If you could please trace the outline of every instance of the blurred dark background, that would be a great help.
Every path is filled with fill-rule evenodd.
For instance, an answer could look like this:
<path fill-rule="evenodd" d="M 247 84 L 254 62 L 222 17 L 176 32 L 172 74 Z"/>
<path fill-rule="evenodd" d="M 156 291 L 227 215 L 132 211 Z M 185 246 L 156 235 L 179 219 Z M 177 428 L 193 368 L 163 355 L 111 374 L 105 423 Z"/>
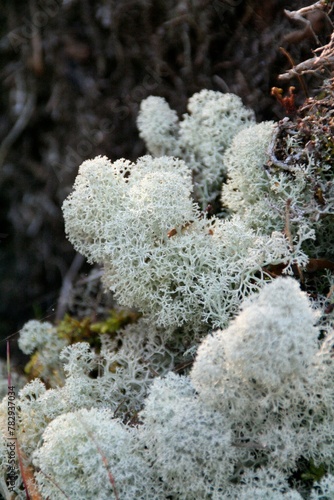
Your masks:
<path fill-rule="evenodd" d="M 291 21 L 284 13 L 284 9 L 295 10 L 313 3 L 309 1 L 244 0 L 4 0 L 0 15 L 0 66 L 1 78 L 0 125 L 0 339 L 14 334 L 26 320 L 36 318 L 54 318 L 59 291 L 76 254 L 64 236 L 61 204 L 69 192 L 81 161 L 99 155 L 106 155 L 113 160 L 123 157 L 133 160 L 146 152 L 135 125 L 140 101 L 149 95 L 163 96 L 180 115 L 185 112 L 188 97 L 203 88 L 235 93 L 243 99 L 244 104 L 254 108 L 258 120 L 283 118 L 285 112 L 270 94 L 271 86 L 283 87 L 276 77 L 292 65 L 279 49 L 284 47 L 296 64 L 313 56 L 311 51 L 319 46 L 308 25 Z M 309 15 L 308 19 L 321 44 L 327 43 L 331 32 L 331 26 L 325 14 L 318 11 Z M 321 75 L 305 78 L 309 94 L 314 94 L 321 83 Z M 296 87 L 297 100 L 301 102 L 306 98 L 297 79 L 283 85 L 284 92 L 291 84 Z M 0 356 L 5 354 L 5 342 L 1 342 Z"/>

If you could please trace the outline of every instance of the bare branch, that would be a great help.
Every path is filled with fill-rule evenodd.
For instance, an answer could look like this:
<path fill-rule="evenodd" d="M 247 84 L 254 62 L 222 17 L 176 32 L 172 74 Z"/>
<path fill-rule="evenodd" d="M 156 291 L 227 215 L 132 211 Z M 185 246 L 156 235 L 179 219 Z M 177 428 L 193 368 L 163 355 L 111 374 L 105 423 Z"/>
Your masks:
<path fill-rule="evenodd" d="M 321 51 L 320 55 L 309 59 L 295 66 L 283 74 L 279 75 L 279 80 L 284 81 L 288 80 L 295 76 L 299 76 L 306 73 L 310 73 L 322 70 L 327 67 L 330 71 L 334 66 L 334 31 L 331 36 L 330 42 L 326 45 L 318 49 L 317 48 L 315 52 Z"/>
<path fill-rule="evenodd" d="M 65 276 L 58 300 L 56 312 L 56 320 L 62 319 L 68 306 L 68 304 L 73 287 L 73 282 L 79 270 L 86 259 L 81 255 L 77 253 L 68 271 Z"/>

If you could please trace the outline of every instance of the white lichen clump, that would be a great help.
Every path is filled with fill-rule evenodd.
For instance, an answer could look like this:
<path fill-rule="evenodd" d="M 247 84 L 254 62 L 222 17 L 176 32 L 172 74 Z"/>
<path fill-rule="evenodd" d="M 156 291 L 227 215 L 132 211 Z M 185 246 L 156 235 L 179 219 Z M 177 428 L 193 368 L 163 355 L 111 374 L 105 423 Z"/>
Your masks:
<path fill-rule="evenodd" d="M 47 380 L 50 385 L 55 386 L 64 381 L 62 365 L 59 358 L 61 350 L 67 345 L 67 341 L 58 337 L 56 329 L 50 322 L 42 322 L 35 320 L 29 320 L 23 327 L 20 332 L 18 344 L 23 353 L 28 354 L 34 354 L 35 358 L 35 369 L 38 368 L 38 376 Z"/>
<path fill-rule="evenodd" d="M 40 471 L 35 476 L 43 498 L 63 499 L 65 493 L 68 498 L 75 499 L 95 499 L 108 500 L 112 498 L 118 498 L 126 500 L 132 500 L 140 498 L 149 500 L 159 496 L 160 485 L 150 480 L 150 470 L 149 465 L 137 451 L 135 430 L 125 426 L 114 417 L 111 411 L 93 409 L 67 413 L 55 418 L 43 434 L 43 445 L 33 454 L 33 463 Z"/>
<path fill-rule="evenodd" d="M 235 213 L 237 213 L 247 220 L 255 221 L 255 226 L 262 222 L 259 213 L 253 211 L 262 203 L 266 205 L 262 208 L 267 218 L 271 216 L 276 220 L 276 224 L 271 225 L 271 230 L 277 229 L 278 216 L 275 210 L 271 207 L 265 194 L 270 190 L 268 179 L 268 175 L 264 167 L 268 159 L 268 152 L 269 146 L 273 139 L 273 135 L 277 126 L 272 122 L 262 122 L 264 123 L 255 124 L 243 130 L 236 134 L 231 143 L 224 156 L 224 161 L 227 171 L 228 177 L 227 182 L 222 185 L 222 203 Z M 266 228 L 268 231 L 268 222 L 266 219 Z M 279 218 L 279 223 L 283 220 Z"/>
<path fill-rule="evenodd" d="M 140 137 L 145 141 L 148 151 L 154 156 L 179 156 L 180 152 L 179 143 L 179 121 L 176 111 L 172 110 L 164 99 L 160 97 L 151 96 L 141 102 L 140 112 L 137 119 L 137 125 L 140 132 Z"/>
<path fill-rule="evenodd" d="M 274 150 L 277 139 L 278 125 L 271 122 L 256 123 L 238 132 L 233 139 L 224 156 L 224 162 L 227 173 L 227 182 L 222 185 L 221 203 L 229 208 L 231 213 L 240 215 L 245 223 L 266 233 L 284 230 L 288 217 L 292 236 L 298 245 L 304 244 L 304 248 L 311 248 L 313 255 L 321 255 L 333 251 L 333 229 L 332 218 L 334 210 L 333 188 L 328 176 L 329 165 L 319 161 L 316 155 L 310 154 L 306 146 L 302 148 L 296 132 L 285 138 L 287 159 L 285 163 L 275 157 Z M 322 190 L 326 190 L 327 198 L 316 199 L 319 190 L 322 197 Z"/>
<path fill-rule="evenodd" d="M 280 469 L 293 469 L 300 457 L 308 457 L 319 463 L 333 464 L 333 457 L 334 413 L 332 402 L 333 392 L 329 390 L 327 380 L 332 380 L 333 360 L 327 359 L 331 344 L 318 348 L 319 329 L 313 326 L 315 317 L 306 297 L 300 291 L 296 282 L 290 278 L 279 278 L 262 290 L 259 295 L 246 302 L 240 314 L 225 331 L 218 331 L 206 338 L 201 345 L 191 375 L 191 379 L 202 400 L 213 409 L 230 416 L 236 444 L 249 443 L 243 450 L 248 461 L 261 455 Z"/>
<path fill-rule="evenodd" d="M 246 226 L 238 216 L 230 220 L 208 219 L 202 216 L 197 206 L 192 200 L 191 171 L 182 160 L 168 157 L 153 158 L 145 155 L 134 164 L 121 159 L 113 164 L 105 158 L 98 157 L 82 164 L 75 182 L 74 191 L 63 204 L 66 232 L 74 247 L 91 261 L 104 265 L 104 284 L 112 290 L 121 305 L 137 308 L 150 317 L 155 324 L 171 329 L 185 325 L 195 333 L 203 329 L 202 321 L 217 327 L 225 326 L 248 291 L 258 289 L 261 285 L 256 273 L 262 273 L 264 267 L 270 264 L 284 263 L 287 268 L 293 263 L 301 265 L 308 261 L 299 244 L 294 249 L 282 233 L 262 234 Z"/>
<path fill-rule="evenodd" d="M 225 331 L 218 331 L 204 339 L 199 349 L 190 377 L 170 373 L 164 378 L 156 378 L 139 416 L 141 423 L 138 428 L 125 425 L 117 419 L 117 394 L 112 392 L 117 381 L 109 369 L 112 358 L 106 366 L 107 371 L 96 378 L 90 378 L 90 371 L 96 367 L 96 356 L 87 344 L 81 343 L 66 347 L 61 356 L 65 364 L 66 382 L 63 388 L 47 390 L 38 379 L 27 385 L 19 394 L 19 424 L 18 435 L 22 452 L 33 459 L 36 481 L 43 498 L 60 498 L 64 495 L 73 498 L 118 498 L 134 499 L 139 498 L 229 499 L 236 498 L 302 498 L 297 491 L 289 488 L 287 481 L 301 459 L 313 460 L 314 464 L 332 470 L 334 433 L 333 387 L 334 363 L 332 352 L 334 333 L 319 346 L 319 329 L 314 326 L 316 316 L 305 294 L 301 292 L 296 281 L 290 278 L 279 278 L 245 301 L 240 313 Z M 319 491 L 331 491 L 331 475 L 312 491 L 312 498 L 319 498 Z M 1 432 L 5 432 L 6 399 L 0 409 Z M 108 343 L 103 354 L 107 361 Z M 126 395 L 119 385 L 117 390 Z"/>
<path fill-rule="evenodd" d="M 36 320 L 32 320 L 27 322 L 21 330 L 18 344 L 22 352 L 26 354 L 31 354 L 35 351 L 46 347 L 51 350 L 55 350 L 58 354 L 65 345 L 65 341 L 63 344 L 57 337 L 56 330 L 52 324 L 48 322 L 41 322 Z"/>
<path fill-rule="evenodd" d="M 188 113 L 183 116 L 183 120 L 179 121 L 175 111 L 171 110 L 167 102 L 162 98 L 152 96 L 142 101 L 137 122 L 141 137 L 145 140 L 148 151 L 155 156 L 169 155 L 183 158 L 193 171 L 196 200 L 204 207 L 217 196 L 226 171 L 223 156 L 226 149 L 230 144 L 237 132 L 250 125 L 255 119 L 253 111 L 244 107 L 240 98 L 233 94 L 223 94 L 219 92 L 208 90 L 202 90 L 191 97 L 188 102 Z"/>
<path fill-rule="evenodd" d="M 253 111 L 247 110 L 237 96 L 204 90 L 189 98 L 188 113 L 180 120 L 162 97 L 151 97 L 143 101 L 137 123 L 150 154 L 132 162 L 122 159 L 113 163 L 103 156 L 82 163 L 72 192 L 63 203 L 66 234 L 75 248 L 91 262 L 103 265 L 103 281 L 121 305 L 138 309 L 143 315 L 136 323 L 100 337 L 101 348 L 93 349 L 87 341 L 69 344 L 52 324 L 30 321 L 20 331 L 19 348 L 32 357 L 40 375 L 18 391 L 15 432 L 23 464 L 14 488 L 18 498 L 25 498 L 23 479 L 42 498 L 157 500 L 231 500 L 238 499 L 301 500 L 332 500 L 334 493 L 334 333 L 331 315 L 320 312 L 333 281 L 325 272 L 314 302 L 300 289 L 299 278 L 306 290 L 312 289 L 309 264 L 328 266 L 328 259 L 317 260 L 316 245 L 324 255 L 331 252 L 333 228 L 327 218 L 332 209 L 331 199 L 324 208 L 315 200 L 314 185 L 332 191 L 316 157 L 308 153 L 298 154 L 298 136 L 285 137 L 286 148 L 294 162 L 275 157 L 278 126 L 271 122 L 255 124 Z M 0 406 L 0 490 L 5 499 L 12 497 L 6 482 L 8 400 L 5 396 Z M 212 217 L 205 208 L 209 202 L 216 204 L 220 194 L 226 217 L 218 209 Z M 303 480 L 309 474 L 314 482 Z"/>
<path fill-rule="evenodd" d="M 169 494 L 176 498 L 188 499 L 199 498 L 210 498 L 212 494 L 218 494 L 226 489 L 233 472 L 237 457 L 236 450 L 232 447 L 230 427 L 228 421 L 218 413 L 214 412 L 195 397 L 195 392 L 188 378 L 171 374 L 164 379 L 155 382 L 145 405 L 145 409 L 141 415 L 145 425 L 140 430 L 141 441 L 145 443 L 157 477 L 161 477 L 168 490 Z"/>
<path fill-rule="evenodd" d="M 215 332 L 214 337 L 220 339 L 218 346 L 222 347 L 225 359 L 224 365 L 228 373 L 264 386 L 268 388 L 278 389 L 287 382 L 304 375 L 312 363 L 318 347 L 318 329 L 312 326 L 315 320 L 313 312 L 310 308 L 306 297 L 298 293 L 299 289 L 297 282 L 279 278 L 269 287 L 265 287 L 258 296 L 245 302 L 239 315 L 224 332 Z M 222 352 L 213 347 L 216 356 L 223 356 Z"/>

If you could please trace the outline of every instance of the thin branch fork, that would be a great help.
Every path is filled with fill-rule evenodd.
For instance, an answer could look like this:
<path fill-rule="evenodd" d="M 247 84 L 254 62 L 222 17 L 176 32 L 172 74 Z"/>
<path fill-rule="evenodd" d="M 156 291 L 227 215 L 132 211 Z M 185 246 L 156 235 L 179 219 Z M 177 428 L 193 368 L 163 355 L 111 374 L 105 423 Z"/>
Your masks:
<path fill-rule="evenodd" d="M 73 282 L 85 260 L 85 258 L 80 254 L 76 254 L 69 269 L 66 274 L 63 282 L 58 301 L 55 316 L 56 320 L 62 319 L 66 311 L 70 297 L 73 287 Z"/>
<path fill-rule="evenodd" d="M 301 75 L 307 73 L 315 72 L 318 70 L 328 66 L 333 68 L 334 64 L 334 31 L 331 36 L 330 42 L 326 45 L 315 50 L 315 52 L 322 50 L 319 56 L 314 57 L 307 60 L 295 66 L 289 70 L 285 73 L 278 76 L 278 80 L 285 81 L 291 79 L 292 77 Z"/>
<path fill-rule="evenodd" d="M 328 10 L 329 5 L 327 0 L 320 0 L 309 6 L 305 7 L 295 11 L 290 11 L 285 9 L 284 12 L 292 21 L 299 22 L 305 25 L 310 30 L 316 41 L 320 46 L 320 42 L 313 28 L 310 20 L 304 17 L 313 12 L 320 11 L 318 10 L 324 11 L 328 18 L 328 12 L 333 8 L 331 6 Z M 332 24 L 329 18 L 330 23 Z"/>
<path fill-rule="evenodd" d="M 328 2 L 325 0 L 320 0 L 309 6 L 304 7 L 296 11 L 290 11 L 285 9 L 284 11 L 286 15 L 290 18 L 294 20 L 301 21 L 305 23 L 308 20 L 305 20 L 303 16 L 304 16 L 308 14 L 317 10 L 322 10 L 327 11 L 328 7 Z"/>

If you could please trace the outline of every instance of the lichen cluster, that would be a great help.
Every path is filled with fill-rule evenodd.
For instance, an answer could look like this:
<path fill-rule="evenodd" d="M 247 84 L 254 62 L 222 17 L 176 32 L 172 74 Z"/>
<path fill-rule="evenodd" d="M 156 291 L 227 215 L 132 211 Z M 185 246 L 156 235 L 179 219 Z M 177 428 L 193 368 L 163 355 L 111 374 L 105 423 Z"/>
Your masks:
<path fill-rule="evenodd" d="M 313 120 L 307 110 L 316 111 L 316 103 L 305 104 L 296 120 L 255 124 L 253 115 L 236 96 L 203 90 L 189 100 L 188 112 L 181 121 L 162 98 L 152 97 L 143 102 L 137 124 L 151 154 L 132 162 L 122 159 L 113 163 L 103 156 L 82 163 L 72 192 L 63 205 L 66 234 L 76 249 L 91 262 L 103 265 L 103 282 L 114 294 L 121 306 L 136 309 L 140 313 L 115 313 L 101 321 L 66 318 L 58 325 L 30 321 L 21 330 L 19 344 L 24 353 L 33 354 L 32 365 L 40 376 L 30 381 L 19 393 L 17 437 L 24 463 L 15 489 L 19 498 L 25 497 L 22 481 L 29 467 L 30 484 L 38 489 L 42 498 L 182 499 L 332 499 L 334 494 L 334 377 L 332 296 L 333 242 L 332 156 L 329 139 L 314 138 L 320 126 L 323 133 L 328 126 L 323 117 Z M 3 495 L 9 498 L 5 483 L 6 451 L 0 447 Z M 4 437 L 7 403 L 5 397 L 0 408 L 0 430 Z M 324 110 L 333 90 L 327 83 Z M 213 200 L 215 213 L 204 207 Z M 219 196 L 223 207 L 216 208 Z"/>

